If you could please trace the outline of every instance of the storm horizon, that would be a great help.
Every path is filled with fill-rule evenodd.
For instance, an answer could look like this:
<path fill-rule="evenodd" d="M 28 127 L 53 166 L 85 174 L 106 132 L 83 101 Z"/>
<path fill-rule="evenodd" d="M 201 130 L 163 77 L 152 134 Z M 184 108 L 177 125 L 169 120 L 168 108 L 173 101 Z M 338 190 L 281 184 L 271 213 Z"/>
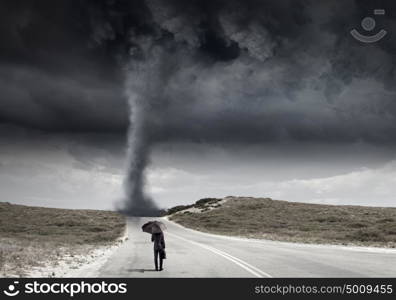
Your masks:
<path fill-rule="evenodd" d="M 4 42 L 0 48 L 0 188 L 4 201 L 28 205 L 71 208 L 110 209 L 120 208 L 131 213 L 144 214 L 156 209 L 191 203 L 201 198 L 235 196 L 268 197 L 279 200 L 342 205 L 395 206 L 396 182 L 396 44 L 391 33 L 396 29 L 395 4 L 385 0 L 379 8 L 367 1 L 268 1 L 167 1 L 141 0 L 131 1 L 114 0 L 110 1 L 45 1 L 17 3 L 2 1 L 0 36 Z M 363 17 L 378 8 L 386 10 L 377 23 L 390 33 L 376 44 L 361 44 L 348 33 L 359 25 Z"/>

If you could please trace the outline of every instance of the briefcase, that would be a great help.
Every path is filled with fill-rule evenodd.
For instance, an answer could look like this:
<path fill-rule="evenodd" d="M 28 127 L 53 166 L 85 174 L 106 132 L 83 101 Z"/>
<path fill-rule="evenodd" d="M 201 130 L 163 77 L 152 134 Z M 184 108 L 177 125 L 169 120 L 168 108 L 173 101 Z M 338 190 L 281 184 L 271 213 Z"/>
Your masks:
<path fill-rule="evenodd" d="M 166 259 L 166 252 L 163 248 L 160 252 L 160 258 L 162 259 Z"/>

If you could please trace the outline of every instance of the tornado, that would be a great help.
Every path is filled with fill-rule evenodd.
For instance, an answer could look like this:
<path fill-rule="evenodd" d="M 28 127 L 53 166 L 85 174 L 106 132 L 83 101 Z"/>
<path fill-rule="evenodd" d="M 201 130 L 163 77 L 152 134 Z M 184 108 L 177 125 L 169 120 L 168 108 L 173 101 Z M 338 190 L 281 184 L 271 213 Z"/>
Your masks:
<path fill-rule="evenodd" d="M 130 96 L 128 102 L 130 109 L 130 120 L 131 122 L 128 135 L 128 145 L 127 172 L 124 187 L 125 185 L 126 197 L 125 205 L 123 212 L 132 216 L 156 216 L 159 214 L 159 210 L 150 196 L 146 195 L 144 190 L 145 184 L 145 169 L 149 162 L 151 146 L 145 115 L 144 108 L 141 101 L 139 101 L 139 97 Z"/>
<path fill-rule="evenodd" d="M 151 46 L 148 46 L 144 49 L 131 49 L 131 55 L 129 63 L 125 70 L 126 74 L 125 90 L 128 101 L 129 111 L 129 119 L 130 123 L 128 131 L 127 169 L 124 184 L 125 194 L 126 198 L 122 212 L 131 216 L 159 216 L 160 210 L 151 197 L 145 192 L 146 180 L 146 175 L 145 171 L 150 162 L 150 154 L 153 146 L 152 137 L 153 126 L 150 122 L 150 115 L 154 111 L 153 107 L 158 96 L 161 84 L 158 78 L 158 65 L 157 60 L 150 55 Z M 141 45 L 146 44 L 142 41 Z"/>

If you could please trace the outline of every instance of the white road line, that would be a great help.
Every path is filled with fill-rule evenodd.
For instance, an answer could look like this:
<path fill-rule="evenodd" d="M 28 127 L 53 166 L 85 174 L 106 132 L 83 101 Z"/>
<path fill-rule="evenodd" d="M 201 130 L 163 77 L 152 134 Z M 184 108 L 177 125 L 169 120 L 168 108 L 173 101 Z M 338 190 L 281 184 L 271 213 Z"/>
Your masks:
<path fill-rule="evenodd" d="M 168 232 L 167 235 L 170 235 L 182 240 L 190 243 L 195 245 L 212 252 L 234 263 L 253 275 L 260 278 L 267 277 L 272 277 L 272 276 L 265 272 L 255 267 L 244 261 L 216 248 L 209 246 L 193 241 L 187 239 L 172 233 Z"/>
<path fill-rule="evenodd" d="M 223 254 L 224 255 L 228 256 L 233 259 L 240 262 L 240 263 L 245 264 L 245 265 L 259 273 L 260 273 L 265 277 L 269 277 L 269 278 L 273 277 L 269 274 L 248 263 L 240 259 L 225 252 L 215 248 L 212 248 L 219 252 Z M 208 247 L 210 247 L 209 245 Z"/>

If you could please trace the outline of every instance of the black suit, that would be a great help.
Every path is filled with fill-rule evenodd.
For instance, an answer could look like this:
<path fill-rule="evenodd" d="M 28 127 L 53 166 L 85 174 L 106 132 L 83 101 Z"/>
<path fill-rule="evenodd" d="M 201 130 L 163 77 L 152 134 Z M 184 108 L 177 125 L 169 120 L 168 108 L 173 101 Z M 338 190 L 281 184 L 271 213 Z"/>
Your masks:
<path fill-rule="evenodd" d="M 162 232 L 160 233 L 156 233 L 152 234 L 152 238 L 151 239 L 153 243 L 154 241 L 154 257 L 155 269 L 158 270 L 158 260 L 158 258 L 160 263 L 160 267 L 159 269 L 162 270 L 163 263 L 163 259 L 161 255 L 161 252 L 165 249 L 165 245 L 164 236 Z"/>

